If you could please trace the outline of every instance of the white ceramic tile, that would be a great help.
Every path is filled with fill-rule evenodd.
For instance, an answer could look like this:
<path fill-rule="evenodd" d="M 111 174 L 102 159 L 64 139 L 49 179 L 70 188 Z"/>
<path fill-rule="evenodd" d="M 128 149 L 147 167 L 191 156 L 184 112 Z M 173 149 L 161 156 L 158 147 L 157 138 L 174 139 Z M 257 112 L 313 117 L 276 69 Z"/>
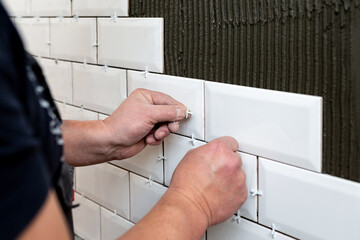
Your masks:
<path fill-rule="evenodd" d="M 101 239 L 104 240 L 113 240 L 118 238 L 127 232 L 130 228 L 134 226 L 134 224 L 117 215 L 116 215 L 112 212 L 108 211 L 107 209 L 101 208 Z"/>
<path fill-rule="evenodd" d="M 198 141 L 194 142 L 195 146 L 192 146 L 190 141 L 191 139 L 173 134 L 172 134 L 167 138 L 166 138 L 164 143 L 165 161 L 165 185 L 169 186 L 171 178 L 175 169 L 179 163 L 188 151 L 194 148 L 200 147 L 206 143 Z M 240 153 L 242 158 L 243 163 L 242 167 L 246 174 L 246 184 L 249 191 L 253 190 L 257 190 L 257 158 L 248 154 Z M 249 192 L 248 198 L 240 210 L 241 215 L 247 218 L 252 220 L 257 221 L 257 198 L 255 195 L 253 198 Z"/>
<path fill-rule="evenodd" d="M 77 191 L 81 193 L 105 207 L 112 210 L 116 210 L 118 214 L 128 219 L 129 219 L 129 173 L 121 169 L 111 165 L 107 163 L 103 164 L 85 167 L 78 167 L 76 177 Z"/>
<path fill-rule="evenodd" d="M 109 68 L 105 71 L 104 67 L 99 66 L 95 66 L 73 63 L 73 104 L 79 106 L 83 105 L 85 108 L 104 113 L 111 114 L 121 103 L 127 94 L 126 77 L 126 70 L 117 69 L 113 68 Z"/>
<path fill-rule="evenodd" d="M 99 120 L 104 120 L 108 117 L 110 116 L 103 114 L 99 114 Z"/>
<path fill-rule="evenodd" d="M 31 0 L 31 11 L 32 15 L 37 16 L 61 16 L 59 15 L 66 16 L 70 16 L 71 14 L 71 0 Z"/>
<path fill-rule="evenodd" d="M 134 174 L 130 173 L 130 194 L 131 204 L 130 202 L 131 210 L 131 221 L 137 222 L 146 215 L 162 196 L 166 192 L 167 188 L 161 185 L 154 182 L 150 185 L 147 179 Z"/>
<path fill-rule="evenodd" d="M 115 11 L 116 11 L 117 15 L 120 16 L 128 16 L 128 9 L 129 1 L 127 0 L 101 0 L 103 1 L 95 0 L 73 0 L 73 15 L 79 14 L 77 15 L 82 16 L 113 16 Z"/>
<path fill-rule="evenodd" d="M 221 136 L 227 135 L 235 137 L 238 141 L 240 145 L 239 150 L 245 152 L 275 160 L 319 172 L 321 171 L 322 133 L 322 98 L 318 97 L 253 88 L 225 84 L 205 82 L 205 96 L 206 142 Z"/>
<path fill-rule="evenodd" d="M 77 235 L 84 239 L 100 239 L 100 206 L 76 193 L 75 194 L 75 199 L 74 204 L 80 204 L 79 207 L 73 209 L 74 230 Z"/>
<path fill-rule="evenodd" d="M 204 140 L 204 98 L 203 87 L 204 81 L 200 80 L 176 77 L 156 74 L 149 74 L 147 79 L 143 72 L 132 71 L 128 71 L 128 94 L 138 88 L 142 88 L 162 92 L 169 95 L 189 108 L 193 113 L 191 118 L 181 121 L 180 126 L 179 133 L 190 137 L 192 133 L 196 139 Z"/>
<path fill-rule="evenodd" d="M 190 138 L 185 137 L 174 134 L 170 134 L 164 141 L 164 154 L 166 159 L 164 163 L 165 169 L 165 186 L 169 186 L 174 171 L 187 152 L 190 150 L 204 145 L 206 143 L 199 141 L 194 141 L 194 147 Z"/>
<path fill-rule="evenodd" d="M 143 151 L 131 158 L 123 160 L 113 161 L 111 162 L 114 164 L 121 167 L 133 172 L 137 173 L 147 178 L 151 176 L 153 180 L 163 184 L 163 160 L 160 160 L 163 154 L 162 148 L 162 144 L 157 146 L 147 146 Z"/>
<path fill-rule="evenodd" d="M 96 43 L 96 19 L 92 18 L 81 18 L 77 21 L 76 19 L 72 18 L 64 18 L 61 20 L 58 18 L 50 18 L 50 42 L 51 57 L 54 58 L 83 62 L 85 58 L 87 63 L 96 63 L 96 55 L 97 51 L 96 46 L 93 45 Z"/>
<path fill-rule="evenodd" d="M 274 240 L 272 239 L 281 240 L 289 240 L 293 239 L 275 231 L 275 238 L 272 238 L 271 234 L 271 230 L 255 223 L 248 221 L 244 219 L 241 219 L 239 225 L 232 217 L 224 222 L 215 226 L 209 228 L 207 232 L 207 240 Z"/>
<path fill-rule="evenodd" d="M 16 26 L 22 39 L 24 46 L 27 51 L 33 55 L 46 57 L 50 57 L 49 34 L 49 18 L 38 18 L 40 19 L 32 18 L 17 18 L 15 21 Z"/>
<path fill-rule="evenodd" d="M 360 184 L 342 179 L 323 174 L 315 173 L 264 159 L 259 159 L 259 189 L 264 193 L 259 199 L 259 222 L 267 226 L 271 226 L 273 222 L 278 230 L 301 239 L 322 239 L 326 240 L 339 239 L 360 239 Z"/>
<path fill-rule="evenodd" d="M 70 62 L 61 61 L 57 61 L 50 59 L 37 58 L 38 61 L 43 71 L 45 78 L 50 89 L 52 95 L 54 99 L 63 102 L 71 104 L 72 102 L 72 66 Z"/>
<path fill-rule="evenodd" d="M 94 112 L 86 110 L 76 107 L 65 104 L 62 103 L 56 102 L 57 107 L 63 120 L 76 120 L 81 121 L 94 120 L 98 120 L 98 114 Z"/>
<path fill-rule="evenodd" d="M 99 18 L 98 21 L 99 57 L 99 63 L 126 68 L 144 70 L 148 67 L 149 71 L 159 72 L 163 72 L 164 59 L 163 42 L 163 18 L 120 18 L 116 20 L 109 18 Z"/>
<path fill-rule="evenodd" d="M 2 0 L 1 3 L 3 3 L 4 6 L 10 16 L 29 16 L 30 14 L 30 0 Z"/>

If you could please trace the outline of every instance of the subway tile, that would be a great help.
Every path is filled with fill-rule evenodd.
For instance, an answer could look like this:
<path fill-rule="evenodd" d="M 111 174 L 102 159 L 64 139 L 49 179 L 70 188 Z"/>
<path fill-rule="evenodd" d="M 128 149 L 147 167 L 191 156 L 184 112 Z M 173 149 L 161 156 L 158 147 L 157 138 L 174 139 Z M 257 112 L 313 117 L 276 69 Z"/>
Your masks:
<path fill-rule="evenodd" d="M 235 137 L 240 145 L 239 150 L 245 152 L 255 155 L 275 160 L 303 168 L 319 172 L 321 171 L 322 133 L 322 98 L 319 97 L 296 94 L 225 84 L 205 82 L 205 108 L 206 130 L 205 128 L 206 142 L 221 136 L 227 135 Z"/>
<path fill-rule="evenodd" d="M 111 212 L 104 208 L 101 208 L 101 239 L 104 240 L 113 240 L 118 238 L 124 234 L 134 226 L 134 224 L 117 215 L 116 215 L 112 212 Z"/>
<path fill-rule="evenodd" d="M 259 199 L 259 222 L 264 225 L 271 227 L 274 223 L 276 228 L 280 231 L 300 239 L 324 239 L 328 240 L 337 239 L 360 239 L 360 184 L 328 175 L 316 173 L 293 167 L 287 165 L 261 158 L 259 161 L 259 189 L 264 193 Z"/>
<path fill-rule="evenodd" d="M 166 192 L 167 188 L 161 185 L 154 182 L 149 182 L 148 179 L 139 176 L 134 174 L 130 173 L 130 194 L 131 204 L 130 202 L 131 210 L 131 221 L 137 222 L 147 214 L 152 208 L 160 199 L 165 192 Z"/>
<path fill-rule="evenodd" d="M 204 93 L 203 91 L 204 81 L 200 80 L 176 77 L 156 74 L 149 74 L 147 78 L 145 78 L 145 73 L 134 71 L 128 71 L 128 92 L 129 94 L 137 88 L 142 88 L 162 92 L 169 95 L 189 108 L 193 113 L 191 117 L 180 122 L 180 128 L 178 133 L 184 135 L 191 137 L 192 134 L 197 139 L 204 140 Z"/>
<path fill-rule="evenodd" d="M 189 150 L 199 147 L 204 145 L 204 143 L 199 141 L 195 141 L 193 147 L 190 140 L 192 139 L 172 134 L 166 138 L 164 143 L 165 161 L 165 185 L 169 186 L 170 182 L 172 176 L 174 171 L 178 164 Z M 249 192 L 247 200 L 246 201 L 240 210 L 241 215 L 251 220 L 257 221 L 257 196 L 252 196 L 250 193 L 253 190 L 257 191 L 257 158 L 248 154 L 240 153 L 243 163 L 242 167 L 246 174 L 246 184 Z"/>
<path fill-rule="evenodd" d="M 116 211 L 119 215 L 129 219 L 129 173 L 121 169 L 111 165 L 107 163 L 103 164 L 84 167 L 79 167 L 75 170 L 77 171 L 76 176 L 77 191 L 82 194 L 93 200 L 103 206 L 111 210 Z"/>
<path fill-rule="evenodd" d="M 55 102 L 58 109 L 63 120 L 74 120 L 83 121 L 94 120 L 98 120 L 98 114 L 94 112 L 86 110 L 76 107 L 65 104 L 59 102 Z"/>
<path fill-rule="evenodd" d="M 49 36 L 50 38 L 49 27 L 49 18 L 16 18 L 15 23 L 24 44 L 25 49 L 30 53 L 37 56 L 49 57 L 50 55 Z"/>
<path fill-rule="evenodd" d="M 87 63 L 97 63 L 96 58 L 97 50 L 95 45 L 96 43 L 96 18 L 81 18 L 77 21 L 76 19 L 72 18 L 63 18 L 62 20 L 58 18 L 50 18 L 50 43 L 51 57 L 60 59 L 76 61 L 80 62 L 84 62 L 85 59 Z"/>
<path fill-rule="evenodd" d="M 288 237 L 280 233 L 276 232 L 273 239 L 271 233 L 271 229 L 262 226 L 247 220 L 241 219 L 239 223 L 232 217 L 224 222 L 215 226 L 209 228 L 207 232 L 207 240 L 267 240 L 265 239 L 271 240 L 275 239 L 278 240 L 292 240 L 293 238 Z"/>
<path fill-rule="evenodd" d="M 106 65 L 104 64 L 125 68 L 144 70 L 148 67 L 149 71 L 158 72 L 163 72 L 164 59 L 163 40 L 163 18 L 120 18 L 116 20 L 109 18 L 98 18 L 98 38 L 99 42 L 98 53 L 99 64 Z"/>
<path fill-rule="evenodd" d="M 52 1 L 46 0 L 31 0 L 31 14 L 35 16 L 70 16 L 71 14 L 71 0 L 50 0 Z"/>
<path fill-rule="evenodd" d="M 117 16 L 128 16 L 128 9 L 129 1 L 127 0 L 104 0 L 100 1 L 96 0 L 73 0 L 73 15 L 79 14 L 77 15 L 82 16 L 113 16 L 115 12 L 116 11 Z"/>
<path fill-rule="evenodd" d="M 161 160 L 163 153 L 162 148 L 162 144 L 157 146 L 147 146 L 143 151 L 131 158 L 123 160 L 112 161 L 112 163 L 118 166 L 126 169 L 130 171 L 134 172 L 147 178 L 149 178 L 150 175 L 153 180 L 158 182 L 162 184 L 163 182 L 163 160 Z"/>
<path fill-rule="evenodd" d="M 29 0 L 2 0 L 1 3 L 3 3 L 4 6 L 6 10 L 10 16 L 29 16 L 30 14 L 30 7 L 31 1 Z"/>
<path fill-rule="evenodd" d="M 126 77 L 126 70 L 111 68 L 104 69 L 104 67 L 99 66 L 95 66 L 73 63 L 73 104 L 79 106 L 83 105 L 85 108 L 100 112 L 107 114 L 111 114 L 121 103 L 127 94 Z"/>
<path fill-rule="evenodd" d="M 190 138 L 185 137 L 174 134 L 170 134 L 164 141 L 164 151 L 165 159 L 164 163 L 165 169 L 165 185 L 169 187 L 173 173 L 178 165 L 185 155 L 190 150 L 204 145 L 205 143 L 197 140 L 192 142 Z"/>
<path fill-rule="evenodd" d="M 70 62 L 61 61 L 57 61 L 50 59 L 38 58 L 39 65 L 41 66 L 44 75 L 53 97 L 56 100 L 67 103 L 72 104 L 72 66 Z"/>
<path fill-rule="evenodd" d="M 73 214 L 74 228 L 75 234 L 84 239 L 89 239 L 100 240 L 100 206 L 80 195 L 75 192 L 75 199 L 74 204 L 80 204 L 79 207 L 74 208 L 72 212 Z"/>
<path fill-rule="evenodd" d="M 99 120 L 105 120 L 108 116 L 109 118 L 109 115 L 101 114 L 99 114 Z"/>

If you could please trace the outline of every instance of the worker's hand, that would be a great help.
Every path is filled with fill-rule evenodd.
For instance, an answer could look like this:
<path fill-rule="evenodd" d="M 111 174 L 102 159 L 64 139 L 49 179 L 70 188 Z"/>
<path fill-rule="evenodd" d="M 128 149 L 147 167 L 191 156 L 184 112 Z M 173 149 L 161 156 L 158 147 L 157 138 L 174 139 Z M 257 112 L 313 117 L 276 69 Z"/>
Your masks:
<path fill-rule="evenodd" d="M 177 132 L 179 128 L 179 121 L 185 118 L 187 109 L 184 105 L 165 94 L 158 92 L 151 91 L 143 89 L 136 89 L 118 108 L 111 116 L 104 120 L 110 141 L 107 152 L 107 154 L 118 160 L 131 157 L 140 152 L 147 144 L 152 145 L 158 145 L 172 132 Z"/>
<path fill-rule="evenodd" d="M 224 221 L 233 215 L 243 204 L 247 198 L 248 192 L 245 181 L 245 172 L 241 169 L 242 163 L 240 155 L 236 152 L 238 148 L 238 144 L 236 140 L 230 137 L 224 137 L 215 140 L 203 146 L 188 152 L 176 169 L 173 175 L 169 189 L 168 194 L 173 193 L 193 205 L 199 210 L 199 215 L 203 214 L 207 222 L 208 227 Z"/>

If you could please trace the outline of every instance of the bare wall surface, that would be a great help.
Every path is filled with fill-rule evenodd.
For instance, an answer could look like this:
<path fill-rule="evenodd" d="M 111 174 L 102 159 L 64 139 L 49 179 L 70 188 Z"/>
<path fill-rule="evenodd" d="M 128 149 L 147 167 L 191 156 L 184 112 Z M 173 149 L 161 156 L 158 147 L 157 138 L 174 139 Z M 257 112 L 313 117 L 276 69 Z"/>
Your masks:
<path fill-rule="evenodd" d="M 323 168 L 323 172 L 360 182 L 360 95 L 360 0 L 197 0 L 130 0 L 130 17 L 165 17 L 165 74 L 196 78 L 247 86 L 320 96 L 324 97 Z"/>

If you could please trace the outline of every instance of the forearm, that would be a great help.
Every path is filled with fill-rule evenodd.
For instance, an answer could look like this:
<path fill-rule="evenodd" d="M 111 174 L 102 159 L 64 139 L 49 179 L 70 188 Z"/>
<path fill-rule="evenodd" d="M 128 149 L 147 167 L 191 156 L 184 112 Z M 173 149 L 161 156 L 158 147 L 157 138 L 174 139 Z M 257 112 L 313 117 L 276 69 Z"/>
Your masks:
<path fill-rule="evenodd" d="M 109 135 L 103 121 L 99 120 L 91 121 L 80 121 L 64 120 L 63 123 L 62 128 L 64 143 L 64 152 L 65 160 L 69 165 L 74 166 L 82 166 L 95 164 L 100 163 L 111 160 L 113 160 L 108 151 Z"/>
<path fill-rule="evenodd" d="M 204 214 L 201 210 L 194 205 L 191 200 L 175 192 L 168 190 L 168 191 L 148 214 L 126 234 L 120 238 L 121 240 L 144 239 L 156 239 L 160 240 L 165 239 L 184 240 L 182 239 L 195 240 L 199 240 L 204 234 L 208 226 L 208 222 Z"/>

